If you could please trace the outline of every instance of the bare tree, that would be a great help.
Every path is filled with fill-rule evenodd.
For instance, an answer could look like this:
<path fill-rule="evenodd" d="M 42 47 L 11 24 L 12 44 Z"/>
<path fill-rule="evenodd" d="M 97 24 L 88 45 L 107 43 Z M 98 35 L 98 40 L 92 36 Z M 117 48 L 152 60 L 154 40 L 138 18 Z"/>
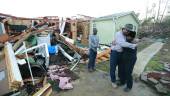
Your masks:
<path fill-rule="evenodd" d="M 165 8 L 164 8 L 162 16 L 160 22 L 162 22 L 165 12 L 165 11 L 167 8 L 169 0 L 167 0 L 165 6 Z"/>
<path fill-rule="evenodd" d="M 157 20 L 158 22 L 159 20 L 160 12 L 161 0 L 159 0 L 158 7 Z"/>

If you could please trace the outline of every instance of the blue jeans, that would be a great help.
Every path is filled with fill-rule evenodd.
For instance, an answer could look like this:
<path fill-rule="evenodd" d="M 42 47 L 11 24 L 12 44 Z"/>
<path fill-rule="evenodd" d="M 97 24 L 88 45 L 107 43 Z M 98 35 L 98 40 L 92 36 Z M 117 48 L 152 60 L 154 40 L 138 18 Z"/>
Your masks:
<path fill-rule="evenodd" d="M 97 52 L 92 49 L 90 49 L 89 52 L 89 58 L 88 69 L 95 69 L 95 63 Z"/>
<path fill-rule="evenodd" d="M 110 74 L 111 80 L 114 84 L 116 81 L 116 77 L 115 73 L 117 65 L 119 65 L 121 64 L 119 64 L 121 60 L 121 54 L 123 53 L 119 52 L 115 51 L 116 50 L 111 50 L 110 59 Z M 121 67 L 118 66 L 118 75 L 120 78 L 121 73 L 120 75 L 121 72 L 119 72 L 120 71 L 119 68 Z"/>

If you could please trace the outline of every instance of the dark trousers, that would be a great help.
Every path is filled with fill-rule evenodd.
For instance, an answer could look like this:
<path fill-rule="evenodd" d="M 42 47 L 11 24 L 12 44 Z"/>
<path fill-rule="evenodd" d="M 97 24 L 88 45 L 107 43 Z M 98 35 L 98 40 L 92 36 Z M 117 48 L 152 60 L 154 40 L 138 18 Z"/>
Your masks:
<path fill-rule="evenodd" d="M 136 54 L 136 50 L 130 49 L 126 49 L 122 50 L 125 52 L 122 53 L 122 57 L 121 70 L 122 70 L 121 77 L 121 82 L 125 82 L 127 87 L 127 88 L 131 89 L 133 85 L 133 79 L 132 75 L 133 69 L 137 59 Z"/>
<path fill-rule="evenodd" d="M 95 63 L 97 52 L 92 49 L 90 49 L 89 52 L 89 58 L 88 69 L 94 69 L 95 67 Z"/>
<path fill-rule="evenodd" d="M 118 75 L 120 79 L 121 74 L 120 73 L 122 72 L 119 72 L 120 71 L 119 68 L 120 69 L 119 65 L 120 65 L 121 56 L 121 52 L 118 52 L 114 50 L 111 50 L 110 57 L 110 74 L 111 80 L 114 84 L 116 81 L 116 77 L 115 73 L 117 65 L 118 65 L 118 71 Z"/>

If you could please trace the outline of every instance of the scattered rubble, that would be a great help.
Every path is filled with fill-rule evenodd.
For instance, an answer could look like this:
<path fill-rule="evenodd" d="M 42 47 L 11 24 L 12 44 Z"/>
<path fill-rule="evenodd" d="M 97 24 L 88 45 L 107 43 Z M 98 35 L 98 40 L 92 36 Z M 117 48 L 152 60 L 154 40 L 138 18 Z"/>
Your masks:
<path fill-rule="evenodd" d="M 157 84 L 158 82 L 159 81 L 153 78 L 148 78 L 148 81 L 152 84 Z"/>
<path fill-rule="evenodd" d="M 79 78 L 74 72 L 75 67 L 79 64 L 80 60 L 86 60 L 88 57 L 88 52 L 86 48 L 81 48 L 74 44 L 77 39 L 79 34 L 79 37 L 83 36 L 83 38 L 79 38 L 79 41 L 84 44 L 89 43 L 87 38 L 89 34 L 88 30 L 90 25 L 90 21 L 81 19 L 61 19 L 61 21 L 59 17 L 49 17 L 49 24 L 50 25 L 46 26 L 47 22 L 43 23 L 42 18 L 22 18 L 18 17 L 10 16 L 2 14 L 7 17 L 1 25 L 4 27 L 2 34 L 0 34 L 0 39 L 1 37 L 0 44 L 1 48 L 5 48 L 2 52 L 4 51 L 5 55 L 5 64 L 4 64 L 7 68 L 7 77 L 9 82 L 9 86 L 5 86 L 11 89 L 7 92 L 1 93 L 0 95 L 9 94 L 24 94 L 24 96 L 49 96 L 52 91 L 53 85 L 51 85 L 49 81 L 51 80 L 56 84 L 53 86 L 56 86 L 63 90 L 73 89 L 72 81 L 73 81 Z M 4 22 L 9 23 L 4 26 Z M 32 23 L 38 22 L 36 25 Z M 80 34 L 77 30 L 81 31 Z M 80 26 L 82 28 L 76 28 Z"/>
<path fill-rule="evenodd" d="M 170 72 L 170 64 L 169 63 L 165 63 L 167 64 L 164 64 L 164 70 L 168 72 Z"/>
<path fill-rule="evenodd" d="M 160 83 L 156 85 L 155 86 L 156 90 L 160 93 L 167 94 L 168 93 L 168 89 Z"/>
<path fill-rule="evenodd" d="M 168 52 L 170 50 L 167 49 L 163 49 L 163 51 Z"/>
<path fill-rule="evenodd" d="M 160 72 L 154 71 L 156 72 L 143 72 L 141 75 L 141 80 L 145 82 L 155 88 L 156 88 L 157 92 L 163 94 L 167 94 L 170 90 L 170 73 L 164 72 Z"/>

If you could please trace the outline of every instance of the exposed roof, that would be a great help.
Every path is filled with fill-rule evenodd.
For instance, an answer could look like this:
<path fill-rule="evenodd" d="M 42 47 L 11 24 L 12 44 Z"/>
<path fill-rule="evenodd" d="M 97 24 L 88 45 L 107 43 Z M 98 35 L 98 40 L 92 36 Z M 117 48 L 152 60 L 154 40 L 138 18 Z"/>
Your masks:
<path fill-rule="evenodd" d="M 110 15 L 99 17 L 92 20 L 98 21 L 99 19 L 99 21 L 102 20 L 106 20 L 116 18 L 117 19 L 124 16 L 131 15 L 135 18 L 136 22 L 139 23 L 139 20 L 137 16 L 134 11 L 129 11 L 131 12 L 125 12 L 117 13 Z"/>

